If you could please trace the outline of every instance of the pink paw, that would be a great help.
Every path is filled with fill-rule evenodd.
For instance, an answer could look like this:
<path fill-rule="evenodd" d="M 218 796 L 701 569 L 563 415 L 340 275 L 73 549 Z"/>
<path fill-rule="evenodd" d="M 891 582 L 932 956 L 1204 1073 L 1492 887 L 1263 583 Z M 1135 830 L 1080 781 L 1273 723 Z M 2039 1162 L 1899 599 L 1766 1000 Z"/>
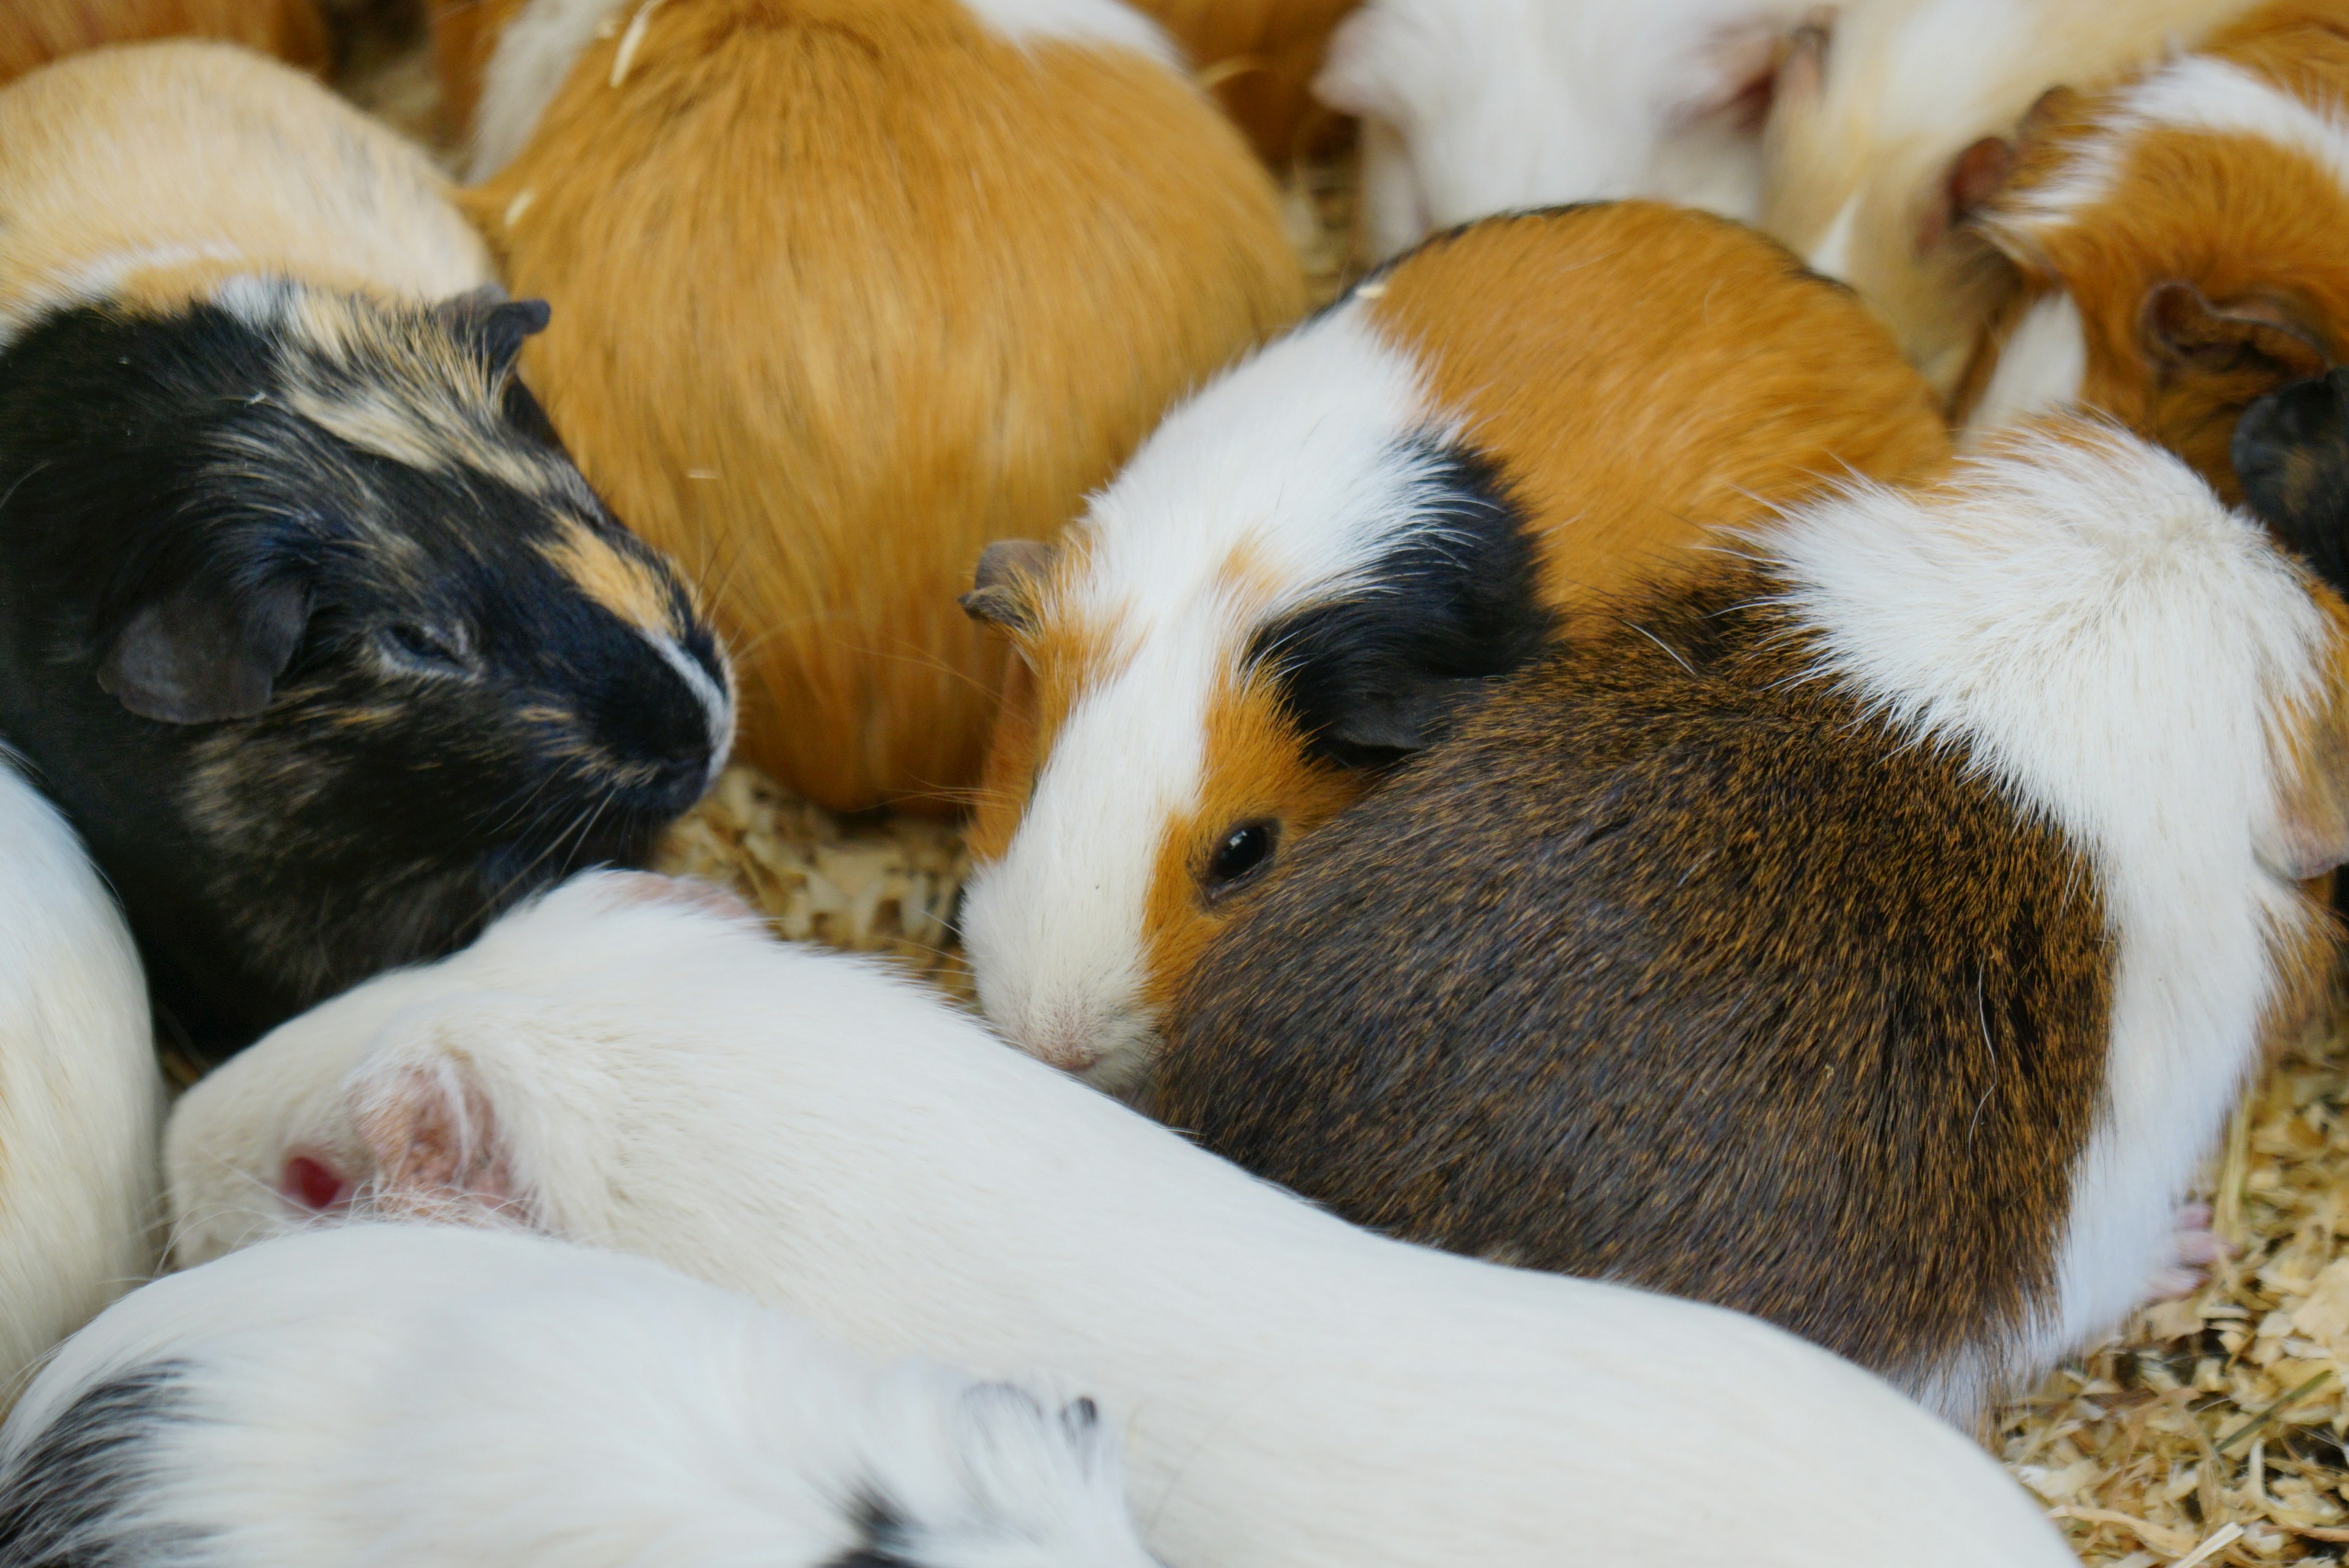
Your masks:
<path fill-rule="evenodd" d="M 2235 1248 L 2211 1232 L 2212 1211 L 2207 1202 L 2195 1202 L 2182 1206 L 2177 1212 L 2170 1261 L 2155 1270 L 2147 1287 L 2147 1300 L 2170 1300 L 2191 1295 L 2203 1285 L 2209 1266 L 2233 1253 Z"/>

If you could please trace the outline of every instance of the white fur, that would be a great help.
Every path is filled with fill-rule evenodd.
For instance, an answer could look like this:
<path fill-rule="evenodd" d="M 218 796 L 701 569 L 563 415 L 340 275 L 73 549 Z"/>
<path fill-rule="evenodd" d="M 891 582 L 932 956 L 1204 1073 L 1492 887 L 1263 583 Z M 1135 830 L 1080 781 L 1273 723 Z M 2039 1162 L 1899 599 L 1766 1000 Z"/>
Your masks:
<path fill-rule="evenodd" d="M 163 1104 L 140 966 L 126 924 L 72 830 L 0 752 L 0 1407 L 4 1408 L 34 1360 L 152 1268 L 160 1208 L 156 1144 Z"/>
<path fill-rule="evenodd" d="M 2084 325 L 2075 302 L 2068 293 L 2058 289 L 2033 303 L 2002 346 L 1991 379 L 1966 422 L 1970 433 L 1991 430 L 2075 405 L 2080 398 L 2086 370 L 2086 348 Z"/>
<path fill-rule="evenodd" d="M 1134 1511 L 1164 1562 L 1231 1568 L 1553 1568 L 1559 1563 L 2020 1568 L 2071 1562 L 2051 1529 L 1983 1453 L 1864 1372 L 1748 1317 L 1613 1285 L 1506 1269 L 1385 1240 L 1346 1225 L 1001 1044 L 935 996 L 859 959 L 771 943 L 752 924 L 644 897 L 642 878 L 590 874 L 498 923 L 472 949 L 429 969 L 372 983 L 286 1026 L 189 1093 L 170 1129 L 168 1156 L 187 1255 L 202 1257 L 290 1218 L 270 1190 L 287 1148 L 350 1146 L 356 1134 L 332 1088 L 373 1106 L 419 1078 L 481 1095 L 522 1209 L 550 1231 L 642 1253 L 802 1315 L 877 1353 L 932 1355 L 994 1376 L 1045 1373 L 1094 1394 L 1126 1434 Z M 1705 1487 L 1661 1488 L 1695 1442 L 1707 1456 Z"/>
<path fill-rule="evenodd" d="M 2065 433 L 2033 432 L 1961 469 L 1959 498 L 1930 505 L 1868 487 L 1795 518 L 1770 546 L 1798 583 L 1792 602 L 1824 631 L 1826 668 L 1848 676 L 1922 739 L 1962 741 L 2007 791 L 2079 843 L 2094 867 L 2115 947 L 2111 1029 L 2105 1100 L 2078 1170 L 2063 1244 L 2060 1287 L 2016 1360 L 2039 1365 L 2116 1325 L 2169 1257 L 2174 1212 L 2252 1068 L 2279 974 L 2273 943 L 2304 933 L 2318 915 L 2292 886 L 2261 867 L 2255 847 L 2279 809 L 2278 747 L 2319 693 L 2330 638 L 2303 580 L 2249 519 L 2229 512 L 2184 464 L 2117 431 L 2076 423 Z"/>
<path fill-rule="evenodd" d="M 1156 1026 L 1143 1004 L 1145 900 L 1167 821 L 1194 806 L 1206 766 L 1204 727 L 1212 695 L 1238 677 L 1254 631 L 1287 612 L 1354 591 L 1360 573 L 1409 534 L 1424 513 L 1429 473 L 1399 442 L 1438 428 L 1415 364 L 1380 337 L 1361 301 L 1351 301 L 1260 353 L 1172 413 L 1071 532 L 1082 563 L 1072 587 L 1043 607 L 1049 622 L 1113 628 L 1117 653 L 1107 672 L 1072 702 L 1008 853 L 972 876 L 962 923 L 983 1006 L 994 1025 L 1022 1047 L 1112 1088 L 1126 1086 L 1145 1065 Z M 1245 559 L 1248 576 L 1277 584 L 1268 603 L 1235 600 L 1226 566 Z"/>
<path fill-rule="evenodd" d="M 1808 8 L 1797 0 L 1371 0 L 1339 28 L 1315 91 L 1334 107 L 1366 119 L 1363 235 L 1383 257 L 1429 232 L 1495 212 L 1598 198 L 1657 195 L 1751 220 L 1759 206 L 1761 171 L 1754 139 L 1703 121 L 1702 111 L 1725 94 L 1723 57 L 1761 46 Z"/>
<path fill-rule="evenodd" d="M 64 1347 L 0 1435 L 0 1491 L 41 1494 L 25 1462 L 35 1440 L 80 1395 L 109 1379 L 169 1364 L 171 1401 L 134 1428 L 139 1477 L 116 1483 L 108 1517 L 81 1539 L 130 1543 L 89 1558 L 175 1568 L 315 1568 L 318 1563 L 539 1568 L 829 1564 L 869 1542 L 859 1511 L 868 1501 L 904 1520 L 891 1558 L 937 1568 L 1148 1568 L 1124 1502 L 1113 1443 L 1090 1423 L 1049 1411 L 1026 1394 L 919 1363 L 882 1370 L 781 1314 L 650 1264 L 508 1230 L 414 1224 L 358 1224 L 315 1229 L 154 1284 L 119 1304 Z"/>
<path fill-rule="evenodd" d="M 661 0 L 533 0 L 504 26 L 484 71 L 466 167 L 466 179 L 478 183 L 499 173 L 527 146 L 543 117 L 592 42 L 623 27 L 642 21 Z M 965 0 L 966 9 L 983 25 L 1009 41 L 1025 46 L 1056 40 L 1133 50 L 1175 69 L 1184 68 L 1178 49 L 1153 21 L 1116 0 Z"/>

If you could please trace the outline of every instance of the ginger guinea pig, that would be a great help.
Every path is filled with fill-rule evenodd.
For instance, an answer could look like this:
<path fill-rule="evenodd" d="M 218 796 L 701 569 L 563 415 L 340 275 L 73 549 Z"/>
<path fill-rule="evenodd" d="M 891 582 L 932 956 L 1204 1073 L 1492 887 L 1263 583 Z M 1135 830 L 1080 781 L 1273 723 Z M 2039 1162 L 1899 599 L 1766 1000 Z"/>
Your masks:
<path fill-rule="evenodd" d="M 242 45 L 316 74 L 325 73 L 333 54 L 327 26 L 316 0 L 9 0 L 0 7 L 0 84 L 53 61 L 105 46 L 180 37 L 204 38 Z"/>
<path fill-rule="evenodd" d="M 1022 1048 L 1116 1091 L 1146 1068 L 1157 1014 L 1211 935 L 1267 883 L 1296 844 L 1440 727 L 1447 708 L 1537 652 L 1556 614 L 1688 559 L 1689 548 L 1851 471 L 1904 480 L 1944 462 L 1949 443 L 1930 392 L 1859 303 L 1752 231 L 1687 210 L 1624 202 L 1492 220 L 1428 243 L 1172 414 L 1060 549 L 998 547 L 968 604 L 1008 630 L 1019 652 L 969 837 L 976 865 L 960 923 L 988 1017 Z"/>
<path fill-rule="evenodd" d="M 472 129 L 472 202 L 514 288 L 552 301 L 554 323 L 528 350 L 523 366 L 591 478 L 647 537 L 708 577 L 718 618 L 742 647 L 743 756 L 825 807 L 961 807 L 978 776 L 1005 651 L 953 603 L 989 540 L 1056 531 L 1180 396 L 1301 309 L 1303 281 L 1266 172 L 1185 72 L 1156 26 L 1114 0 L 669 0 L 658 5 L 530 0 L 495 29 Z"/>
<path fill-rule="evenodd" d="M 1314 90 L 1331 106 L 1362 117 L 1360 236 L 1373 256 L 1390 257 L 1435 232 L 1497 212 L 1600 198 L 1653 195 L 1750 221 L 1760 206 L 1759 117 L 1767 105 L 1783 39 L 1812 7 L 1806 0 L 1370 0 L 1339 28 Z"/>
<path fill-rule="evenodd" d="M 21 750 L 123 899 L 159 1000 L 201 1054 L 235 1047 L 285 1016 L 377 971 L 458 945 L 502 906 L 576 865 L 642 857 L 660 827 L 696 800 L 726 755 L 732 710 L 724 657 L 671 567 L 623 529 L 584 481 L 509 367 L 545 306 L 492 301 L 487 257 L 422 156 L 297 73 L 222 45 L 166 44 L 98 52 L 46 68 L 0 92 L 0 738 Z"/>
<path fill-rule="evenodd" d="M 15 1395 L 25 1375 L 52 1346 L 154 1267 L 162 1214 L 157 1145 L 164 1104 L 143 980 L 133 941 L 111 896 L 68 826 L 0 750 L 0 1407 Z"/>
<path fill-rule="evenodd" d="M 1750 1318 L 1618 1286 L 1494 1267 L 1369 1234 L 1311 1208 L 999 1042 L 944 999 L 867 960 L 779 943 L 703 890 L 635 874 L 589 873 L 504 918 L 463 954 L 372 982 L 290 1024 L 181 1099 L 166 1140 L 181 1255 L 191 1261 L 292 1224 L 353 1191 L 378 1205 L 452 1213 L 488 1209 L 556 1233 L 646 1255 L 803 1317 L 880 1357 L 926 1355 L 988 1377 L 1050 1377 L 1092 1394 L 1124 1442 L 1134 1511 L 1164 1562 L 1228 1568 L 1545 1568 L 1578 1560 L 1644 1568 L 1787 1568 L 1899 1563 L 1909 1568 L 2054 1568 L 2072 1562 L 2036 1507 L 1976 1447 L 1868 1374 Z M 1698 1442 L 1709 1459 L 1708 1485 L 1659 1497 L 1654 1480 Z"/>
<path fill-rule="evenodd" d="M 2349 858 L 2349 609 L 2174 459 L 2105 425 L 2077 422 L 2018 431 L 1911 492 L 1865 485 L 1795 510 L 1733 558 L 1586 621 L 1433 748 L 1301 848 L 1287 877 L 1222 934 L 1173 1010 L 1153 1108 L 1206 1145 L 1362 1224 L 1471 1253 L 1641 1285 L 1755 1312 L 1861 1363 L 1958 1419 L 2103 1332 L 2214 1244 L 2179 1203 L 2256 1062 L 2265 1024 L 2313 1004 L 2334 932 L 2295 882 Z"/>
<path fill-rule="evenodd" d="M 2237 418 L 2258 397 L 2321 372 L 2349 350 L 2349 129 L 2336 107 L 2349 89 L 2349 2 L 2285 0 L 2250 11 L 2197 49 L 2096 96 L 2069 100 L 2021 139 L 2009 180 L 1971 223 L 2019 269 L 2023 290 L 1982 334 L 1961 405 L 1982 429 L 2045 408 L 2076 405 L 2108 416 L 2184 458 L 2227 500 L 2241 496 L 2228 452 Z"/>
<path fill-rule="evenodd" d="M 361 1222 L 315 1229 L 145 1286 L 75 1337 L 33 1384 L 0 1434 L 0 1562 L 281 1568 L 364 1563 L 385 1568 L 635 1568 L 652 1561 L 679 1568 L 822 1568 L 885 1563 L 907 1568 L 1151 1568 L 1125 1505 L 1115 1442 L 1085 1401 L 1050 1410 L 1025 1391 L 919 1363 L 880 1367 L 785 1315 L 646 1262 L 502 1228 Z"/>
<path fill-rule="evenodd" d="M 1760 223 L 1821 271 L 1852 284 L 1885 318 L 1903 349 L 1947 395 L 1964 376 L 1978 332 L 1995 316 L 2017 286 L 2013 269 L 1962 226 L 2005 177 L 2013 158 L 2010 137 L 2019 123 L 2035 123 L 2035 106 L 2052 88 L 2095 88 L 2205 36 L 2250 6 L 2252 0 L 1873 0 L 1824 11 L 1795 36 L 1775 78 L 1764 143 L 1764 179 Z"/>

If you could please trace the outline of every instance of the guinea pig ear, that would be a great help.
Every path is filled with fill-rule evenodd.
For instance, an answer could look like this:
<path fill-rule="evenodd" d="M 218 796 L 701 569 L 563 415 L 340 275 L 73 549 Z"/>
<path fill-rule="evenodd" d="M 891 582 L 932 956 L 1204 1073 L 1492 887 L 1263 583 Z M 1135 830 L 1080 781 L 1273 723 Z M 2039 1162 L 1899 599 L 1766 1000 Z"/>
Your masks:
<path fill-rule="evenodd" d="M 1386 691 L 1362 696 L 1331 717 L 1320 732 L 1322 740 L 1368 761 L 1389 759 L 1424 748 L 1441 736 L 1458 709 L 1487 688 L 1484 678 L 1422 676 L 1401 682 Z"/>
<path fill-rule="evenodd" d="M 265 709 L 306 628 L 310 612 L 306 589 L 281 579 L 243 594 L 202 582 L 186 583 L 135 610 L 100 662 L 98 684 L 138 717 L 182 726 L 250 717 Z"/>
<path fill-rule="evenodd" d="M 364 1194 L 370 1207 L 377 1212 L 443 1220 L 478 1219 L 521 1210 L 521 1197 L 491 1097 L 471 1057 L 439 1049 L 423 1060 L 399 1060 L 355 1078 L 347 1094 L 354 1125 L 371 1159 L 375 1173 Z"/>
<path fill-rule="evenodd" d="M 527 338 L 545 329 L 551 319 L 551 306 L 544 299 L 512 300 L 493 284 L 443 301 L 433 307 L 434 315 L 455 335 L 475 346 L 494 375 L 502 376 L 512 368 Z"/>
<path fill-rule="evenodd" d="M 976 567 L 974 589 L 957 600 L 970 618 L 1019 634 L 1035 632 L 1040 618 L 1037 596 L 1057 555 L 1056 546 L 1038 541 L 1015 539 L 996 541 L 986 546 Z"/>
<path fill-rule="evenodd" d="M 2247 377 L 2256 382 L 2252 394 L 2323 373 L 2328 362 L 2324 347 L 2277 302 L 2253 297 L 2217 307 L 2190 283 L 2171 279 L 2150 290 L 2143 308 L 2143 335 L 2148 353 L 2160 364 L 2195 374 Z"/>
<path fill-rule="evenodd" d="M 2074 112 L 2081 95 L 2066 86 L 2047 88 L 2033 103 L 2011 135 L 1979 138 L 1958 154 L 1944 175 L 1939 202 L 1930 204 L 1920 221 L 1915 247 L 1921 253 L 1933 248 L 1951 233 L 1971 223 L 2005 190 L 2032 144 L 2045 135 L 2050 127 Z"/>
<path fill-rule="evenodd" d="M 2337 369 L 2323 377 L 2299 382 L 2254 401 L 2239 419 L 2231 442 L 2231 460 L 2250 508 L 2283 544 L 2300 553 L 2334 590 L 2349 596 L 2349 369 Z"/>

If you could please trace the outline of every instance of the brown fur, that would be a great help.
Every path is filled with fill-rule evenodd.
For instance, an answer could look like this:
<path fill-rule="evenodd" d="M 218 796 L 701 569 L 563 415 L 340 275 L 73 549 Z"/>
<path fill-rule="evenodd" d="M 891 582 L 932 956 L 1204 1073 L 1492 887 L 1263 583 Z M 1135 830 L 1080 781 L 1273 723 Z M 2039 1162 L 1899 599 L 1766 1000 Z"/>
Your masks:
<path fill-rule="evenodd" d="M 0 8 L 0 84 L 56 60 L 105 46 L 177 37 L 205 38 L 240 44 L 318 75 L 330 65 L 331 48 L 326 24 L 314 0 L 8 0 Z"/>
<path fill-rule="evenodd" d="M 976 777 L 1004 652 L 954 602 L 989 539 L 1053 534 L 1179 395 L 1300 308 L 1302 284 L 1267 180 L 1237 138 L 1184 81 L 1140 57 L 1049 44 L 1024 52 L 988 34 L 949 0 L 668 0 L 649 15 L 622 88 L 608 86 L 616 39 L 590 46 L 521 157 L 473 196 L 515 291 L 554 302 L 554 327 L 532 343 L 523 368 L 589 475 L 640 532 L 705 572 L 741 663 L 744 756 L 828 807 L 957 805 Z"/>
<path fill-rule="evenodd" d="M 1309 88 L 1320 68 L 1331 31 L 1361 0 L 1131 0 L 1135 8 L 1155 18 L 1179 43 L 1199 76 L 1264 158 L 1278 165 L 1328 144 L 1342 125 L 1339 117 L 1315 100 Z"/>
<path fill-rule="evenodd" d="M 440 90 L 438 110 L 444 136 L 460 140 L 470 127 L 481 95 L 483 77 L 504 26 L 525 6 L 529 0 L 428 0 L 427 18 L 433 64 Z"/>

